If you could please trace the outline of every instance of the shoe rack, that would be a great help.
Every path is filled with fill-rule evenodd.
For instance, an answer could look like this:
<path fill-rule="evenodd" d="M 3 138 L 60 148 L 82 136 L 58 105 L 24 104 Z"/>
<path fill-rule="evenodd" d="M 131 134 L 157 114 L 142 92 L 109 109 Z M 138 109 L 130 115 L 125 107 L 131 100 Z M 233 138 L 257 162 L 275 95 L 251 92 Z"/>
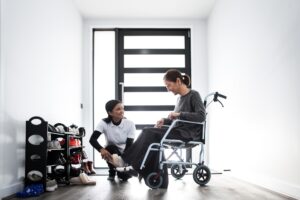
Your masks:
<path fill-rule="evenodd" d="M 48 126 L 48 122 L 41 117 L 35 116 L 26 121 L 26 130 L 25 171 L 25 186 L 35 183 L 42 183 L 44 186 L 44 190 L 46 187 L 47 176 L 53 179 L 56 179 L 58 183 L 63 184 L 68 184 L 71 177 L 71 170 L 72 166 L 71 157 L 74 152 L 82 153 L 84 147 L 82 141 L 82 136 L 76 134 L 72 132 L 67 132 L 61 133 L 59 132 L 49 131 Z M 78 143 L 74 145 L 74 141 L 77 141 Z M 78 165 L 81 165 L 81 161 L 80 159 Z M 60 170 L 56 169 L 62 167 Z"/>
<path fill-rule="evenodd" d="M 48 123 L 40 117 L 31 117 L 26 123 L 26 138 L 25 161 L 25 186 L 36 183 L 41 183 L 46 189 L 46 181 L 47 173 L 46 169 L 47 157 L 47 129 Z"/>

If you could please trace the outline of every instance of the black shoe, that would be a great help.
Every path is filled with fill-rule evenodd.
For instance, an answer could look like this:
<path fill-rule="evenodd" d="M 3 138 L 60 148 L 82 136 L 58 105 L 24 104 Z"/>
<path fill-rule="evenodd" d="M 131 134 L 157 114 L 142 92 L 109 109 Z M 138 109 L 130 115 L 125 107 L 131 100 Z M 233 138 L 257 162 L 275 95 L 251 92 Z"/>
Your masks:
<path fill-rule="evenodd" d="M 115 175 L 109 175 L 107 179 L 107 180 L 112 181 L 114 181 Z"/>
<path fill-rule="evenodd" d="M 124 182 L 126 182 L 129 178 L 133 178 L 132 177 L 131 175 L 127 173 L 123 173 L 117 172 L 117 175 L 120 180 Z"/>
<path fill-rule="evenodd" d="M 141 182 L 143 178 L 144 177 L 140 174 L 138 174 L 138 179 L 140 184 Z"/>

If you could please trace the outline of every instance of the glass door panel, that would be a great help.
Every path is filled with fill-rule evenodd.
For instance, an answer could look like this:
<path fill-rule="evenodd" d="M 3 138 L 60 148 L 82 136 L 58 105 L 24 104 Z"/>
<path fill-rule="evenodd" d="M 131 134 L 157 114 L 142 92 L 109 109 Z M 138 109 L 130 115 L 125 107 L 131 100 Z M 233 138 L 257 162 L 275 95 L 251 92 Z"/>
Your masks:
<path fill-rule="evenodd" d="M 144 86 L 156 86 L 165 87 L 163 80 L 164 73 L 125 73 L 124 76 L 124 82 L 125 86 L 139 86 L 137 87 Z"/>
<path fill-rule="evenodd" d="M 179 96 L 176 96 L 169 92 L 125 92 L 124 95 L 124 104 L 128 106 L 129 105 L 172 105 L 176 104 L 177 98 Z"/>
<path fill-rule="evenodd" d="M 124 36 L 124 49 L 184 49 L 185 47 L 185 37 L 183 36 Z"/>
<path fill-rule="evenodd" d="M 128 55 L 124 55 L 124 67 L 127 68 L 177 68 L 181 68 L 185 67 L 185 55 L 177 54 L 173 55 L 157 54 L 146 55 L 142 54 L 126 54 Z"/>
<path fill-rule="evenodd" d="M 126 117 L 131 120 L 135 122 L 135 124 L 156 124 L 156 123 L 159 119 L 168 117 L 169 111 L 126 111 L 125 114 Z"/>
<path fill-rule="evenodd" d="M 110 100 L 115 98 L 115 31 L 94 31 L 94 50 L 93 81 L 94 85 L 93 98 L 94 113 L 93 111 L 94 126 L 93 128 L 95 129 L 97 125 L 101 120 L 107 116 L 105 109 L 106 102 Z M 106 163 L 101 157 L 99 152 L 94 149 L 94 157 L 95 167 L 107 167 Z M 99 137 L 98 141 L 103 147 L 106 143 L 106 142 L 103 134 Z"/>

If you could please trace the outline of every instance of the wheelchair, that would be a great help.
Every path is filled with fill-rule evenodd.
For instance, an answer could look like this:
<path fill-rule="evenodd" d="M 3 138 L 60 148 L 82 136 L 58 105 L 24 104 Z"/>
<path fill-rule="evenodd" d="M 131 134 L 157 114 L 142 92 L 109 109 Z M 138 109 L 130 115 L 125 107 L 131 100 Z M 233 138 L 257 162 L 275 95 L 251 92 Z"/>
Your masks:
<path fill-rule="evenodd" d="M 186 173 L 188 171 L 187 168 L 191 168 L 192 165 L 196 166 L 193 172 L 193 178 L 195 182 L 201 186 L 206 185 L 210 180 L 211 176 L 211 172 L 209 168 L 204 164 L 204 151 L 206 128 L 206 119 L 203 123 L 176 119 L 172 123 L 168 128 L 165 134 L 160 143 L 153 143 L 149 146 L 141 164 L 140 169 L 141 170 L 145 167 L 145 163 L 151 151 L 159 151 L 159 162 L 158 171 L 149 173 L 145 178 L 145 184 L 149 187 L 153 189 L 159 188 L 163 183 L 163 165 L 171 166 L 171 174 L 174 178 L 179 179 L 183 177 Z M 167 139 L 168 135 L 171 131 L 173 127 L 175 127 L 177 123 L 184 123 L 195 124 L 201 126 L 201 136 L 199 141 L 193 141 L 185 142 L 181 140 L 173 139 Z M 185 149 L 197 147 L 200 146 L 199 161 L 195 162 L 184 161 L 182 157 L 182 150 Z M 204 106 L 206 111 L 206 115 L 208 114 L 207 111 L 208 106 L 213 102 L 218 102 L 224 107 L 222 103 L 218 98 L 222 98 L 226 99 L 227 97 L 217 92 L 215 92 L 207 95 L 204 100 Z M 171 149 L 171 154 L 163 161 L 163 154 L 165 149 Z M 174 154 L 180 161 L 169 160 Z M 207 104 L 207 100 L 212 97 L 214 98 Z"/>

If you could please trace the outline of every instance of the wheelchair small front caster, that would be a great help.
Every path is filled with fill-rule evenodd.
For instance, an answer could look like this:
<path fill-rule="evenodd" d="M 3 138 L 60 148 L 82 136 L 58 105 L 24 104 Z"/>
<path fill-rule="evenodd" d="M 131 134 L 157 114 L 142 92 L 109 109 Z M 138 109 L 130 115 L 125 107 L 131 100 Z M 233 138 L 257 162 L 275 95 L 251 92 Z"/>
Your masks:
<path fill-rule="evenodd" d="M 161 186 L 163 182 L 163 178 L 161 174 L 156 172 L 153 172 L 151 173 L 146 177 L 145 182 L 147 186 L 153 189 L 157 189 L 157 188 L 161 187 Z"/>
<path fill-rule="evenodd" d="M 201 186 L 203 186 L 209 182 L 211 177 L 211 173 L 208 167 L 204 165 L 198 165 L 195 169 L 193 173 L 193 178 L 195 182 Z"/>
<path fill-rule="evenodd" d="M 171 169 L 171 173 L 174 178 L 179 179 L 183 177 L 187 171 L 185 166 L 183 165 L 176 164 L 172 165 Z"/>

